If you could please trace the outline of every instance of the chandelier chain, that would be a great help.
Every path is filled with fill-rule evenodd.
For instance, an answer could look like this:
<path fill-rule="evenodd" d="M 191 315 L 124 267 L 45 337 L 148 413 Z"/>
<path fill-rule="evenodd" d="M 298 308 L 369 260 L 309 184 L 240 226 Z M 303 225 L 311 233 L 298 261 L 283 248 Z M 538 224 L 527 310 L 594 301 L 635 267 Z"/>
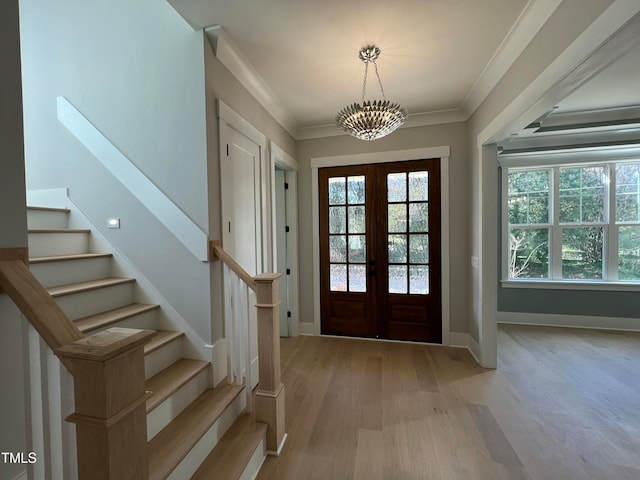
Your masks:
<path fill-rule="evenodd" d="M 386 101 L 386 98 L 380 76 L 378 71 L 377 62 L 374 61 L 373 64 L 374 62 L 375 71 L 379 84 L 383 99 L 384 100 Z"/>
<path fill-rule="evenodd" d="M 375 72 L 378 82 L 383 99 L 386 100 L 386 96 L 384 90 L 380 75 L 378 69 L 376 60 L 367 60 L 369 61 L 364 61 L 365 65 L 365 70 L 361 98 L 361 102 L 364 103 L 366 94 L 367 83 L 368 77 L 368 71 L 369 63 L 373 63 L 375 68 Z"/>
<path fill-rule="evenodd" d="M 364 103 L 365 99 L 367 83 L 368 71 L 369 62 L 365 62 L 365 70 L 363 84 L 362 91 L 361 102 Z"/>

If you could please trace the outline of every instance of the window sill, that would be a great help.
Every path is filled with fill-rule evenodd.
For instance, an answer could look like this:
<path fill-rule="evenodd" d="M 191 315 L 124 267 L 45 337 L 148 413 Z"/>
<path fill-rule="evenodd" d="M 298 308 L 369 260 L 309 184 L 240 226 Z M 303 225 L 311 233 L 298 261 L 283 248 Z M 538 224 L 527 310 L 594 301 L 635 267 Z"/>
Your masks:
<path fill-rule="evenodd" d="M 625 282 L 589 281 L 565 281 L 535 280 L 531 279 L 525 280 L 514 280 L 501 280 L 501 286 L 504 288 L 544 289 L 573 290 L 589 290 L 612 291 L 640 291 L 640 283 L 634 282 Z"/>

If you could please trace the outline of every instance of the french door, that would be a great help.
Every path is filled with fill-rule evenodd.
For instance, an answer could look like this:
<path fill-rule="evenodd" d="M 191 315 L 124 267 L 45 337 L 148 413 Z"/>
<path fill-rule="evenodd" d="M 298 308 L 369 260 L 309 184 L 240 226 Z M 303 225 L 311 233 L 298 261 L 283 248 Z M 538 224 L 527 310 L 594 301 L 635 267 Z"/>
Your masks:
<path fill-rule="evenodd" d="M 438 159 L 423 160 L 319 169 L 321 297 L 321 333 L 442 343 L 441 315 L 440 212 L 440 176 Z"/>

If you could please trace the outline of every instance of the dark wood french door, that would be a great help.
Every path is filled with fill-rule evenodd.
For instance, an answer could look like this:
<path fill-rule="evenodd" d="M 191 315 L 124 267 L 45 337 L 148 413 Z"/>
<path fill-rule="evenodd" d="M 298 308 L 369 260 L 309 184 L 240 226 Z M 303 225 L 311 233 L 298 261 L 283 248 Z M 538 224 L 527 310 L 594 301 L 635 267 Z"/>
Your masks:
<path fill-rule="evenodd" d="M 441 343 L 440 187 L 439 159 L 432 159 L 356 166 L 323 168 L 319 170 L 321 297 L 321 333 Z"/>

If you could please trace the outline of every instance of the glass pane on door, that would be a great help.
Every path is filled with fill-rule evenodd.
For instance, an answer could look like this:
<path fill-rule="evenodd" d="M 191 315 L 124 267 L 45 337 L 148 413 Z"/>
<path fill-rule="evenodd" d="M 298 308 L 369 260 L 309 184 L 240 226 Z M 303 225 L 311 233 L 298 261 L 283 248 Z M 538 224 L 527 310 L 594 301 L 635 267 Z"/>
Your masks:
<path fill-rule="evenodd" d="M 389 280 L 388 292 L 398 294 L 425 295 L 429 293 L 429 230 L 428 226 L 429 190 L 429 171 L 424 171 L 407 172 L 387 174 L 387 242 L 388 276 Z"/>
<path fill-rule="evenodd" d="M 329 233 L 330 290 L 344 292 L 366 292 L 366 260 L 367 256 L 366 243 L 365 176 L 353 176 L 333 177 L 328 179 L 329 215 Z"/>

